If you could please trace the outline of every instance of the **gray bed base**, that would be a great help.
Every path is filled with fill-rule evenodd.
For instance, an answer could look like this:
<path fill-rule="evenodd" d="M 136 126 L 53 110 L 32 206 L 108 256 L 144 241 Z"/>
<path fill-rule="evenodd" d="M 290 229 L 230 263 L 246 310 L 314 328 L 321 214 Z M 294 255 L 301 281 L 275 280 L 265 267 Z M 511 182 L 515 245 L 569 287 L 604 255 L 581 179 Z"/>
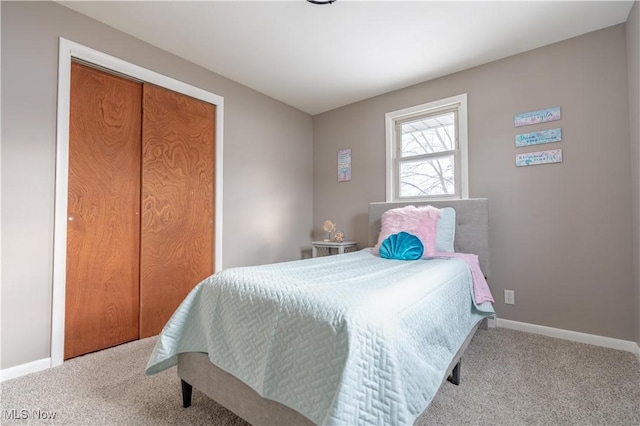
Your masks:
<path fill-rule="evenodd" d="M 200 391 L 254 426 L 264 425 L 314 425 L 311 421 L 300 413 L 278 402 L 264 398 L 243 382 L 212 364 L 205 353 L 190 352 L 178 354 L 178 375 L 181 379 L 184 408 L 190 407 L 193 386 Z M 488 203 L 488 199 L 469 199 L 422 203 L 372 203 L 369 207 L 369 246 L 375 245 L 380 231 L 380 218 L 383 212 L 389 209 L 409 205 L 432 205 L 439 208 L 451 206 L 456 210 L 456 234 L 455 247 L 456 251 L 474 253 L 479 255 L 480 264 L 485 276 L 489 277 Z M 477 323 L 460 347 L 449 366 L 443 380 L 448 380 L 457 385 L 460 381 L 461 358 L 478 328 L 487 329 L 487 318 Z"/>

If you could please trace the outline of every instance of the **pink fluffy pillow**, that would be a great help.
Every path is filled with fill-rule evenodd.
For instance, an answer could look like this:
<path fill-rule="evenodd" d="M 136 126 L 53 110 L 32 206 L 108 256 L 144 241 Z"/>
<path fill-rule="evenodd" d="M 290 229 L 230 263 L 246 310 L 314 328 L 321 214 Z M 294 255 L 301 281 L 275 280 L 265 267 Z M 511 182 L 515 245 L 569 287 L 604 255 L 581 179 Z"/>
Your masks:
<path fill-rule="evenodd" d="M 424 248 L 423 258 L 433 256 L 436 252 L 436 232 L 437 224 L 440 214 L 439 209 L 432 206 L 420 207 L 410 206 L 388 210 L 382 214 L 381 219 L 381 233 L 380 231 L 378 242 L 374 248 L 374 254 L 379 254 L 379 249 L 383 241 L 389 236 L 403 231 L 418 237 L 423 244 Z"/>

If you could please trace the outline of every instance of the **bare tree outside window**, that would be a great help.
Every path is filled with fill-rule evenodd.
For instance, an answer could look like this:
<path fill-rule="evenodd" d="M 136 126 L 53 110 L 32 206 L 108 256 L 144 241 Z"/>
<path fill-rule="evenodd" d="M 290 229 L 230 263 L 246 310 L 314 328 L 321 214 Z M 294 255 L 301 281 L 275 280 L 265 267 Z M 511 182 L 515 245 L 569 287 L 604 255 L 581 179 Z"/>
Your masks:
<path fill-rule="evenodd" d="M 437 114 L 399 123 L 400 138 L 401 142 L 398 162 L 399 172 L 399 197 L 417 197 L 455 194 L 455 160 L 454 156 L 456 147 L 456 114 L 453 110 L 445 113 Z"/>

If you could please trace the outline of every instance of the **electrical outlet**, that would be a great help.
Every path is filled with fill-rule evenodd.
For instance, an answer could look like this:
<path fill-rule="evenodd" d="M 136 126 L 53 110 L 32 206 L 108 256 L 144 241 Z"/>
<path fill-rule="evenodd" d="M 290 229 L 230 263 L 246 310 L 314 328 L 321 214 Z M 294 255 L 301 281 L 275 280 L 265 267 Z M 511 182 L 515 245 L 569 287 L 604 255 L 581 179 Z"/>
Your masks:
<path fill-rule="evenodd" d="M 504 303 L 507 304 L 515 304 L 515 294 L 513 290 L 504 290 Z"/>

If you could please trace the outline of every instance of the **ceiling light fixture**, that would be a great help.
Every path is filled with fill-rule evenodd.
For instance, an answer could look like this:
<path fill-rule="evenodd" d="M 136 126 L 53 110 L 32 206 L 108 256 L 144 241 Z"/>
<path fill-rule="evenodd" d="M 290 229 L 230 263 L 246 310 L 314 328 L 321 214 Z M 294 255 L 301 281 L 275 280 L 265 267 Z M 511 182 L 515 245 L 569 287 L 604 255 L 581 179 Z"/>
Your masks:
<path fill-rule="evenodd" d="M 337 0 L 307 0 L 309 3 L 321 5 L 327 4 L 331 4 Z"/>

